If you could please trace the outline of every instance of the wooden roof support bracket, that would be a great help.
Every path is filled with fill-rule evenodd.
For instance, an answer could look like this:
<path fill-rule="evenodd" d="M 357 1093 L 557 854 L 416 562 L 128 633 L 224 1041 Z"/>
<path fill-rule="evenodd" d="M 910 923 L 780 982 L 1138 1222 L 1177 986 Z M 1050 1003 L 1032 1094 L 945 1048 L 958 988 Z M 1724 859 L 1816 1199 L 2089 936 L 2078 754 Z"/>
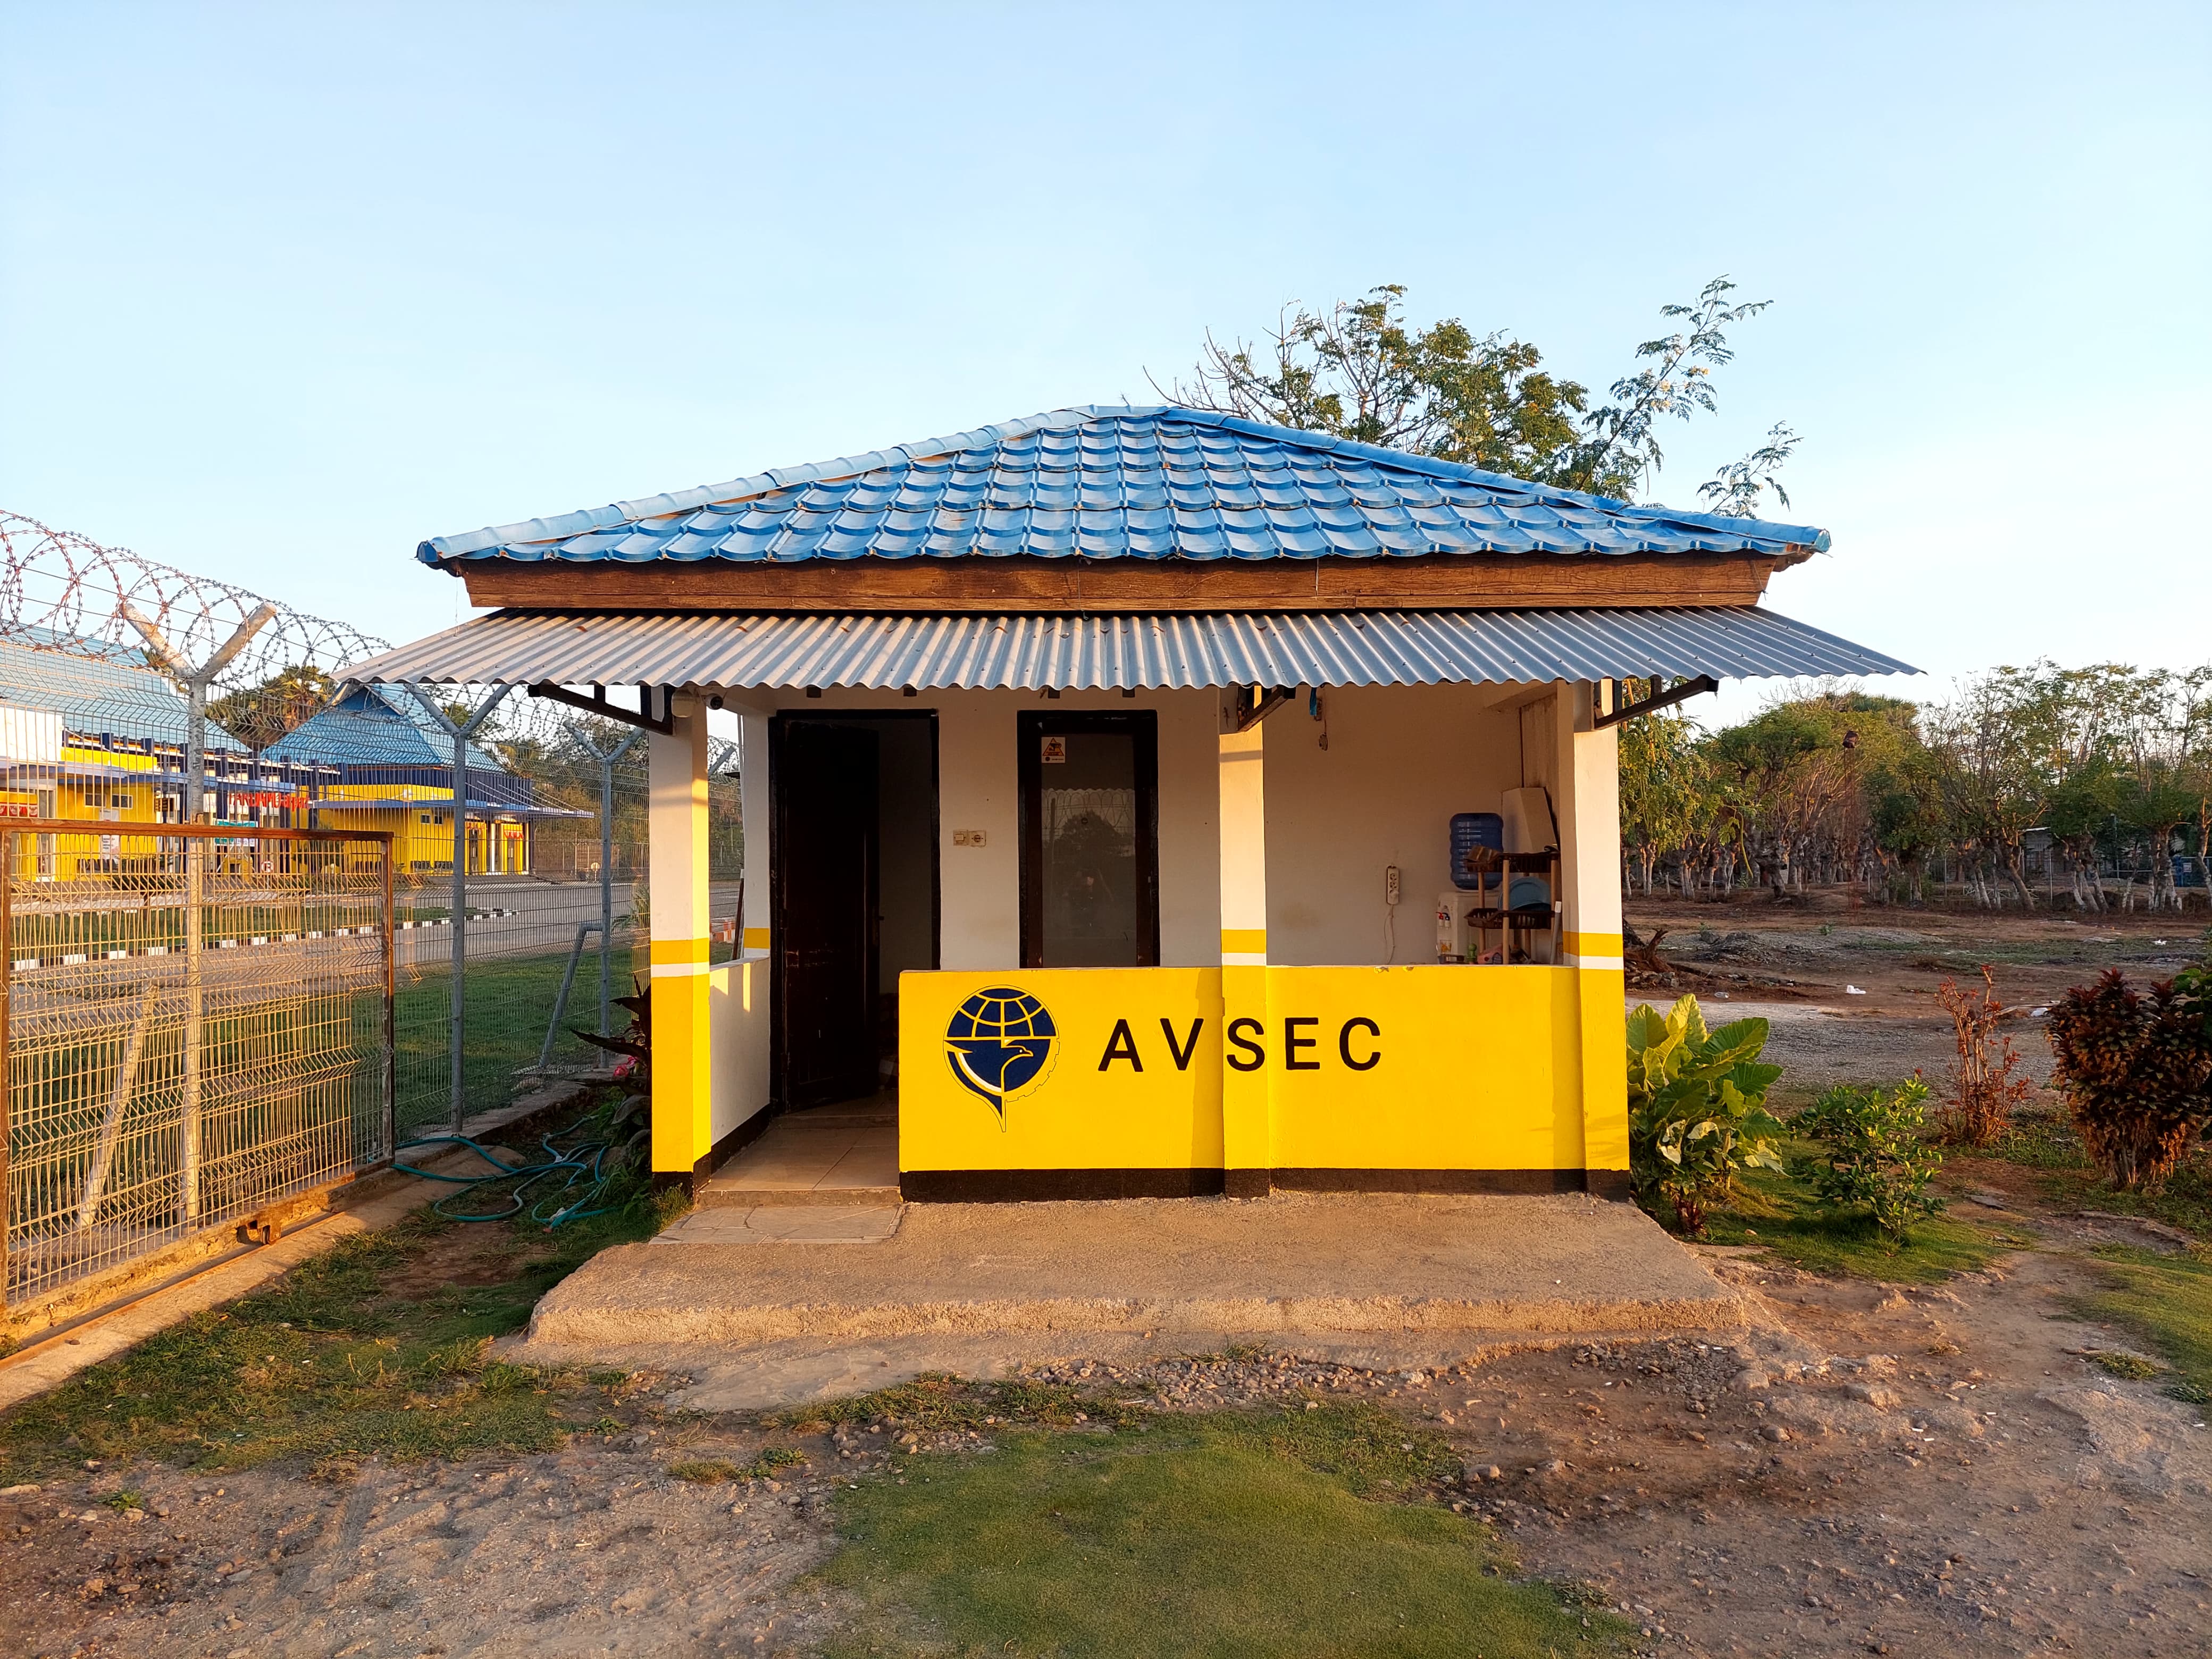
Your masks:
<path fill-rule="evenodd" d="M 1718 691 L 1718 682 L 1711 675 L 1701 675 L 1681 683 L 1671 690 L 1657 693 L 1642 702 L 1624 706 L 1620 701 L 1617 681 L 1611 700 L 1614 705 L 1612 712 L 1593 716 L 1593 729 L 1602 729 L 1640 715 L 1679 704 L 1693 696 Z"/>
<path fill-rule="evenodd" d="M 1235 730 L 1241 732 L 1260 723 L 1276 708 L 1290 700 L 1294 693 L 1287 689 L 1264 690 L 1257 685 L 1247 688 L 1240 688 L 1237 705 Z"/>
<path fill-rule="evenodd" d="M 617 723 L 638 728 L 665 737 L 673 736 L 672 719 L 668 711 L 668 694 L 665 687 L 661 689 L 663 714 L 657 718 L 643 711 L 652 706 L 653 687 L 641 687 L 641 710 L 628 710 L 608 701 L 603 686 L 593 685 L 593 696 L 587 697 L 550 681 L 528 685 L 528 696 L 550 700 Z"/>

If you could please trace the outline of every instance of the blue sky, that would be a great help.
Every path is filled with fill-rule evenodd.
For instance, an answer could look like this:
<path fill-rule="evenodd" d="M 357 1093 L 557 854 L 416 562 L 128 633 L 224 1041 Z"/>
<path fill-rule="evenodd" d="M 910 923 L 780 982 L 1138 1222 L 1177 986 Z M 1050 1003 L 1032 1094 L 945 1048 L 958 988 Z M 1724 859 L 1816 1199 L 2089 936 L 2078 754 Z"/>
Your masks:
<path fill-rule="evenodd" d="M 1232 7 L 134 6 L 6 3 L 0 17 L 0 503 L 401 640 L 462 615 L 459 584 L 410 562 L 419 538 L 821 459 L 1073 403 L 1150 398 L 1146 376 L 1187 369 L 1205 331 L 1255 333 L 1291 299 L 1319 303 L 1396 281 L 1419 319 L 1448 313 L 1537 343 L 1555 370 L 1602 386 L 1657 325 L 1656 307 L 1724 271 L 1774 309 L 1741 330 L 1718 419 L 1675 431 L 1656 497 L 1686 504 L 1710 471 L 1784 417 L 1803 435 L 1788 517 L 1830 528 L 1835 553 L 1777 580 L 1774 606 L 1946 676 L 2034 656 L 2185 664 L 2212 657 L 2212 535 L 2205 512 L 2212 12 L 2203 7 Z"/>

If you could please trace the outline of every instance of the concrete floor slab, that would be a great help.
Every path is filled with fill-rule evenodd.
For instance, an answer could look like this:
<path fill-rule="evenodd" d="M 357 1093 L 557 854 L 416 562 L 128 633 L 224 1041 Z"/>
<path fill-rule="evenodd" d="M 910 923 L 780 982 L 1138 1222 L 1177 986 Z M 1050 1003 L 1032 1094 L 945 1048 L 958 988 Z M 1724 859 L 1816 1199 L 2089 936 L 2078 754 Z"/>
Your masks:
<path fill-rule="evenodd" d="M 898 1204 L 899 1170 L 895 1098 L 879 1097 L 789 1114 L 773 1121 L 758 1139 L 716 1170 L 698 1193 L 702 1208 L 823 1205 L 845 1206 Z"/>
<path fill-rule="evenodd" d="M 987 1375 L 1007 1364 L 1061 1358 L 1203 1351 L 1237 1341 L 1378 1364 L 1446 1363 L 1509 1346 L 1741 1328 L 1751 1316 L 1747 1304 L 1638 1210 L 1589 1197 L 1279 1194 L 1264 1200 L 1151 1200 L 1060 1204 L 908 1206 L 895 1235 L 867 1251 L 790 1237 L 772 1251 L 742 1243 L 640 1244 L 604 1251 L 542 1300 L 515 1358 L 541 1363 L 619 1363 L 690 1372 L 702 1403 L 768 1405 L 898 1381 L 933 1368 Z"/>

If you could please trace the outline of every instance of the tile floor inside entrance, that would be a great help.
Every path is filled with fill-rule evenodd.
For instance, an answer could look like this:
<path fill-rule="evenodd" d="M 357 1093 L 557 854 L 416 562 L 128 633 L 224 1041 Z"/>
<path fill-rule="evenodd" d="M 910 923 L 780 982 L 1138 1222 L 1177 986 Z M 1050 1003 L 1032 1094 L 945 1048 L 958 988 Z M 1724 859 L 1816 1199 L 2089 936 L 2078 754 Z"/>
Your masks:
<path fill-rule="evenodd" d="M 899 1202 L 896 1096 L 888 1093 L 865 1099 L 786 1114 L 773 1121 L 761 1136 L 715 1171 L 697 1194 L 701 1207 L 756 1206 L 777 1205 L 895 1206 Z"/>

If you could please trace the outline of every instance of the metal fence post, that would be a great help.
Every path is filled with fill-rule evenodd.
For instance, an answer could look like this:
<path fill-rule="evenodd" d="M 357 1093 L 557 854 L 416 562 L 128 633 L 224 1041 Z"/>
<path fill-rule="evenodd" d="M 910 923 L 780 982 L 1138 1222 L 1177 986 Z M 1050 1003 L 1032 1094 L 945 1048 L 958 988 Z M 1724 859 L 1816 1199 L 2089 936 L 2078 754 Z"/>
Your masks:
<path fill-rule="evenodd" d="M 614 769 L 617 760 L 635 739 L 635 733 L 613 753 L 601 757 L 602 784 L 601 795 L 599 882 L 600 896 L 600 928 L 599 959 L 598 1035 L 611 1036 L 612 934 L 612 866 L 614 791 Z"/>
<path fill-rule="evenodd" d="M 9 1301 L 9 1237 L 15 1219 L 14 1186 L 10 1160 L 13 1126 L 12 1050 L 9 1040 L 13 1024 L 14 955 L 12 899 L 17 854 L 17 833 L 11 829 L 0 835 L 0 848 L 4 848 L 4 867 L 0 867 L 0 1311 L 4 1311 Z"/>
<path fill-rule="evenodd" d="M 409 682 L 406 688 L 423 710 L 453 741 L 452 799 L 453 837 L 453 878 L 450 1075 L 452 1127 L 457 1134 L 465 1122 L 464 1042 L 465 1004 L 466 811 L 467 747 L 470 738 L 485 725 L 513 686 L 498 684 L 465 723 L 458 723 L 416 683 Z"/>
<path fill-rule="evenodd" d="M 600 827 L 600 938 L 598 1035 L 611 1036 L 611 972 L 613 944 L 611 898 L 615 767 L 645 733 L 634 729 L 617 748 L 601 757 L 602 780 Z"/>
<path fill-rule="evenodd" d="M 573 726 L 567 727 L 567 737 L 598 763 L 601 772 L 599 826 L 600 944 L 598 1033 L 603 1036 L 611 1035 L 611 957 L 613 945 L 612 865 L 615 768 L 646 733 L 634 727 L 613 750 L 602 751 L 591 738 Z"/>
<path fill-rule="evenodd" d="M 465 993 L 466 851 L 466 769 L 467 731 L 473 728 L 473 720 L 469 728 L 456 727 L 453 733 L 452 892 L 450 918 L 451 937 L 450 1031 L 449 1046 L 452 1129 L 459 1134 L 465 1118 L 464 1067 Z"/>
<path fill-rule="evenodd" d="M 382 1053 L 380 1110 L 380 1156 L 396 1161 L 397 1146 L 396 1102 L 397 1091 L 395 993 L 395 875 L 393 865 L 395 838 L 388 835 L 382 839 L 381 926 L 383 990 L 381 1017 Z"/>
<path fill-rule="evenodd" d="M 181 1220 L 188 1229 L 198 1221 L 200 1206 L 204 995 L 204 854 L 201 839 L 189 836 L 184 838 L 185 1021 L 183 1036 L 180 1168 Z"/>

